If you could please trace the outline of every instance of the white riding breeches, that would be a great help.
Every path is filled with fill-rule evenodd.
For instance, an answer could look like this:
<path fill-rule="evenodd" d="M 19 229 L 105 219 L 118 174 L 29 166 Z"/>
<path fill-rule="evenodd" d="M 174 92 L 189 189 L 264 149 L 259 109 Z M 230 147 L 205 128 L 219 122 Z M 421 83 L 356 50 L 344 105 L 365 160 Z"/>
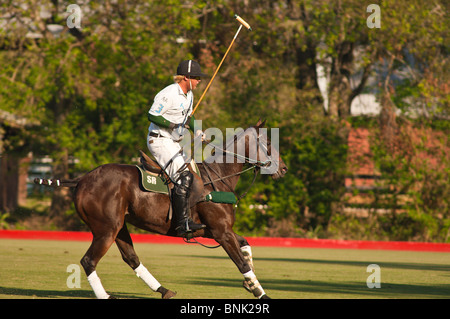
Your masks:
<path fill-rule="evenodd" d="M 182 149 L 179 143 L 174 141 L 170 138 L 162 137 L 153 137 L 148 134 L 147 141 L 147 145 L 150 152 L 153 155 L 160 166 L 165 167 L 166 172 L 173 182 L 177 181 L 180 173 L 189 169 L 185 163 L 190 161 L 185 158 L 183 151 L 181 152 Z"/>

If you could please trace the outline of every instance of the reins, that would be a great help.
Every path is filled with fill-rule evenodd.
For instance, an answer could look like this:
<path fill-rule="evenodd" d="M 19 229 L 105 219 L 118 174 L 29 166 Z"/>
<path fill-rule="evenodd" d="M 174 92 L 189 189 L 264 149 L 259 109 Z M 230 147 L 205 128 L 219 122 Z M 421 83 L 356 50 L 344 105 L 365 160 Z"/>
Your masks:
<path fill-rule="evenodd" d="M 215 249 L 221 247 L 221 244 L 219 244 L 215 246 L 208 246 L 199 242 L 195 237 L 189 238 L 190 239 L 183 237 L 183 241 L 184 239 L 185 243 L 192 244 L 198 244 L 206 248 L 211 249 Z M 191 240 L 195 241 L 193 242 L 189 241 Z"/>
<path fill-rule="evenodd" d="M 252 166 L 240 172 L 222 177 L 219 178 L 214 180 L 210 180 L 209 182 L 203 184 L 205 185 L 205 186 L 210 184 L 214 184 L 214 182 L 221 181 L 222 181 L 229 178 L 233 177 L 238 176 L 254 168 L 258 168 L 257 164 Z M 202 163 L 207 165 L 205 166 L 212 170 L 217 174 L 210 166 L 209 168 L 208 164 L 204 163 Z"/>
<path fill-rule="evenodd" d="M 204 167 L 209 179 L 211 181 L 203 184 L 206 185 L 212 184 L 214 190 L 216 190 L 216 188 L 214 184 L 214 182 L 220 181 L 236 196 L 237 200 L 236 207 L 241 199 L 245 197 L 251 188 L 254 184 L 256 180 L 257 175 L 259 171 L 258 166 L 256 165 L 251 166 L 251 167 L 237 173 L 222 177 L 221 177 L 217 171 L 210 167 L 207 163 L 202 163 L 207 165 L 204 166 Z M 224 181 L 227 179 L 233 177 L 238 176 L 254 168 L 254 176 L 252 182 L 249 187 L 243 194 L 239 195 L 235 192 L 235 191 L 229 184 Z M 219 178 L 215 180 L 212 180 L 211 176 L 208 171 L 208 169 L 213 171 Z"/>

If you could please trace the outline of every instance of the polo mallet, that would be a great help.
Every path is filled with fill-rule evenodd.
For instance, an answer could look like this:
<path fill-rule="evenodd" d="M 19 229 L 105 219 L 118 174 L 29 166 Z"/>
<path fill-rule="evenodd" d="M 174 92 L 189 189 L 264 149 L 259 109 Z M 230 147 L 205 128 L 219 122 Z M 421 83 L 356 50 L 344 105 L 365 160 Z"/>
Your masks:
<path fill-rule="evenodd" d="M 249 30 L 252 30 L 250 25 L 240 17 L 239 16 L 235 14 L 235 18 L 240 22 L 240 25 L 232 41 L 222 59 L 207 86 L 197 103 L 192 112 L 190 116 L 192 116 L 201 102 L 212 83 L 219 70 L 223 63 L 226 57 L 234 43 L 243 25 L 244 26 Z"/>

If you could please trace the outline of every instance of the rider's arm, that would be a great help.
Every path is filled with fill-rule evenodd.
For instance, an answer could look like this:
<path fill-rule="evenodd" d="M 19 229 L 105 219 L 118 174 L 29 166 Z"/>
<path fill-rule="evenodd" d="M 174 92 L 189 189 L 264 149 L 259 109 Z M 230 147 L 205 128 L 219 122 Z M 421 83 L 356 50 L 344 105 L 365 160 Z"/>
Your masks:
<path fill-rule="evenodd" d="M 148 120 L 161 127 L 172 129 L 174 129 L 177 124 L 171 122 L 167 120 L 162 116 L 159 116 L 148 113 Z M 194 128 L 194 123 L 195 119 L 192 115 L 187 123 L 189 129 L 193 132 Z"/>
<path fill-rule="evenodd" d="M 148 113 L 148 120 L 153 123 L 161 127 L 172 129 L 174 128 L 176 124 L 171 122 L 167 120 L 162 116 L 159 116 Z"/>
<path fill-rule="evenodd" d="M 189 130 L 193 132 L 194 132 L 194 123 L 195 119 L 194 116 L 190 116 L 187 122 Z"/>

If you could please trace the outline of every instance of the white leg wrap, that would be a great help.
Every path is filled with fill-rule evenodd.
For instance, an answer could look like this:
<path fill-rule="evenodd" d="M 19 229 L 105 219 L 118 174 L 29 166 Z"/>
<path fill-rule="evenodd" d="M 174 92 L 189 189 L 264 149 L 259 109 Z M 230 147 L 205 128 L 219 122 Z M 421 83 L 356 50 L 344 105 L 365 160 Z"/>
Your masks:
<path fill-rule="evenodd" d="M 137 276 L 138 277 L 142 279 L 152 290 L 156 292 L 159 287 L 161 287 L 161 285 L 151 274 L 142 263 L 134 270 Z"/>
<path fill-rule="evenodd" d="M 109 294 L 107 294 L 101 283 L 101 281 L 96 272 L 97 271 L 94 271 L 87 277 L 88 281 L 92 288 L 95 294 L 98 299 L 107 299 L 110 297 Z"/>
<path fill-rule="evenodd" d="M 247 280 L 252 280 L 254 277 L 256 280 L 256 276 L 252 270 L 251 270 L 248 272 L 243 274 L 244 278 Z"/>
<path fill-rule="evenodd" d="M 241 247 L 240 249 L 244 257 L 244 258 L 250 266 L 253 272 L 255 271 L 254 264 L 253 266 L 252 252 L 251 247 L 248 245 Z"/>
<path fill-rule="evenodd" d="M 249 286 L 250 290 L 251 290 L 255 297 L 260 298 L 264 295 L 265 295 L 265 291 L 263 289 L 261 285 L 257 279 L 256 276 L 253 271 L 249 271 L 243 275 L 246 281 Z"/>

